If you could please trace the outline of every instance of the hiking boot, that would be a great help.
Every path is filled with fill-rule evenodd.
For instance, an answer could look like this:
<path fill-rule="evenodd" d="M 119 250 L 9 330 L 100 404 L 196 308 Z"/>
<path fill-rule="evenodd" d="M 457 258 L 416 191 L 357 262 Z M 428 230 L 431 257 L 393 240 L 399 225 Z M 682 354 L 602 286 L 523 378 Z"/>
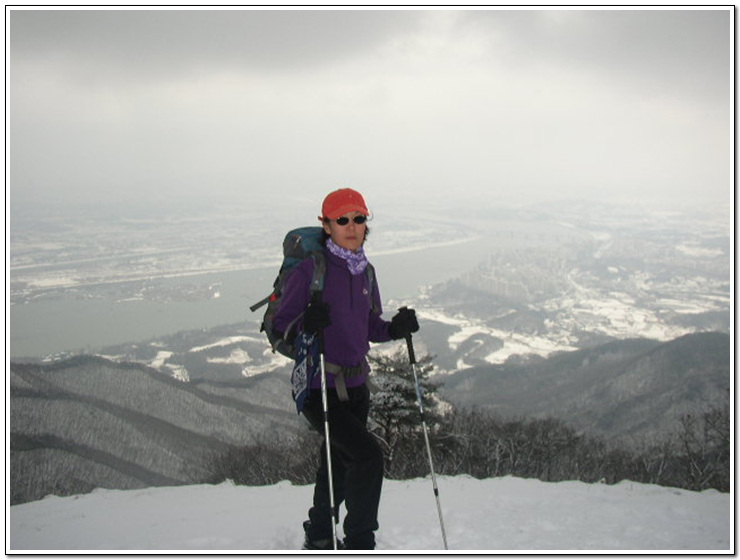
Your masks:
<path fill-rule="evenodd" d="M 305 521 L 303 524 L 305 535 L 305 539 L 301 550 L 332 550 L 334 549 L 332 536 L 319 538 L 316 538 L 311 535 L 312 526 L 310 521 Z M 337 550 L 344 550 L 345 548 L 342 542 L 338 538 L 337 543 Z"/>
<path fill-rule="evenodd" d="M 374 550 L 376 545 L 374 534 L 373 532 L 366 532 L 357 535 L 347 536 L 344 541 L 344 549 L 351 550 Z"/>
<path fill-rule="evenodd" d="M 307 536 L 302 547 L 302 550 L 334 550 L 332 538 L 310 541 Z M 338 539 L 337 544 L 337 550 L 344 550 L 345 548 L 341 540 Z"/>

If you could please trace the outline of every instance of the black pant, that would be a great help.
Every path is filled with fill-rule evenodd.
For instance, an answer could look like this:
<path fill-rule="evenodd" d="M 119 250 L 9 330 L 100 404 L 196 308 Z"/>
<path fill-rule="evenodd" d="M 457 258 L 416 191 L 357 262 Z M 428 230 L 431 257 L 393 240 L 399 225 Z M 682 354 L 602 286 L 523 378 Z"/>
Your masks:
<path fill-rule="evenodd" d="M 383 477 L 383 452 L 374 436 L 366 428 L 370 402 L 369 390 L 366 385 L 353 388 L 347 388 L 349 400 L 345 402 L 340 401 L 334 389 L 327 389 L 335 508 L 334 515 L 338 516 L 339 507 L 344 501 L 347 512 L 344 522 L 345 546 L 350 549 L 374 549 L 374 532 L 379 527 L 377 518 Z M 332 537 L 332 526 L 325 441 L 321 445 L 321 463 L 317 474 L 312 507 L 309 511 L 311 526 L 309 538 L 315 540 Z M 324 434 L 324 417 L 321 390 L 313 388 L 302 412 L 315 429 Z"/>

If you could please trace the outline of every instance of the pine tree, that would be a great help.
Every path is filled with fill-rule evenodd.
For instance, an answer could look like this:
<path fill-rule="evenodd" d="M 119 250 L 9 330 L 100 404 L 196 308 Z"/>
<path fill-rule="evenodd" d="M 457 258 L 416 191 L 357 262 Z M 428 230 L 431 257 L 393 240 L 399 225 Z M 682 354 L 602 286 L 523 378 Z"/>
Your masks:
<path fill-rule="evenodd" d="M 401 478 L 414 475 L 419 468 L 423 471 L 426 467 L 424 461 L 423 434 L 413 372 L 405 347 L 390 355 L 370 355 L 369 359 L 373 369 L 373 383 L 377 388 L 372 397 L 371 418 L 376 426 L 373 431 L 385 443 L 386 459 L 386 474 L 393 478 Z M 440 402 L 435 396 L 440 385 L 428 379 L 433 368 L 431 356 L 426 355 L 417 359 L 416 369 L 421 389 L 427 427 L 432 433 L 442 420 L 439 412 Z"/>

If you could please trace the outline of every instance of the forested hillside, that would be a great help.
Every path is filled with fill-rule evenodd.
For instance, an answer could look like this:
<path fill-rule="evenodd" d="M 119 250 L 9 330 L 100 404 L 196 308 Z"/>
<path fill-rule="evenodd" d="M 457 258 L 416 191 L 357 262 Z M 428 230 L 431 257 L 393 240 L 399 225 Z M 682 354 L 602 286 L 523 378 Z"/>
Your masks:
<path fill-rule="evenodd" d="M 208 477 L 215 457 L 233 448 L 255 442 L 265 434 L 288 435 L 295 433 L 300 425 L 291 405 L 286 378 L 279 376 L 259 376 L 228 384 L 184 383 L 140 364 L 118 363 L 96 357 L 81 356 L 50 365 L 10 364 L 10 383 L 11 503 L 40 498 L 50 493 L 64 494 L 88 491 L 96 487 L 131 488 L 202 481 Z M 286 396 L 288 402 L 265 398 L 276 393 Z M 279 392 L 270 388 L 275 384 L 285 386 Z"/>
<path fill-rule="evenodd" d="M 481 407 L 505 417 L 557 418 L 586 433 L 638 443 L 661 437 L 680 427 L 680 418 L 686 414 L 706 411 L 729 402 L 730 376 L 730 336 L 723 333 L 695 333 L 665 343 L 641 339 L 610 342 L 593 348 L 560 354 L 536 363 L 477 367 L 451 375 L 446 381 L 441 393 L 455 404 Z"/>
<path fill-rule="evenodd" d="M 296 467 L 289 459 L 306 446 L 307 427 L 290 400 L 289 370 L 284 367 L 254 376 L 219 380 L 181 381 L 145 365 L 85 356 L 49 364 L 10 364 L 10 474 L 11 504 L 39 499 L 48 494 L 69 495 L 100 487 L 121 489 L 202 482 L 231 478 L 253 484 L 274 482 L 274 477 L 306 481 L 312 478 L 311 460 Z M 684 448 L 669 453 L 705 455 L 725 442 L 689 441 L 688 436 L 699 437 L 706 421 L 719 423 L 714 429 L 721 438 L 727 421 L 721 412 L 729 405 L 729 337 L 722 333 L 692 334 L 667 343 L 639 340 L 612 342 L 593 349 L 564 353 L 527 365 L 482 367 L 430 378 L 425 393 L 436 391 L 448 404 L 430 411 L 440 468 L 447 474 L 550 476 L 568 477 L 570 472 L 562 460 L 577 453 L 593 465 L 584 477 L 596 477 L 614 461 L 605 451 L 618 445 L 642 449 L 664 443 L 682 433 Z M 388 476 L 421 476 L 427 468 L 419 447 L 413 388 L 402 389 L 410 405 L 400 432 L 385 404 L 401 393 L 400 385 L 378 379 L 387 396 L 377 395 L 372 421 L 377 434 L 383 438 L 388 452 Z M 405 356 L 375 357 L 375 376 L 400 375 L 408 364 Z M 552 442 L 543 442 L 538 434 L 569 440 L 553 456 Z M 424 376 L 432 371 L 430 355 L 422 358 Z M 713 461 L 712 476 L 725 467 Z M 601 439 L 595 444 L 577 434 Z M 482 431 L 489 435 L 485 442 L 478 437 Z"/>

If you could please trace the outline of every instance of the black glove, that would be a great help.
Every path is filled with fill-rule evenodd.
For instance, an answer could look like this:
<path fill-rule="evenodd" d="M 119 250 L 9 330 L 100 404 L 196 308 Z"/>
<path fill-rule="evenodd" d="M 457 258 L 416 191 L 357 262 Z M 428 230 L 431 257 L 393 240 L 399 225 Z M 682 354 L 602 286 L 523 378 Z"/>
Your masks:
<path fill-rule="evenodd" d="M 419 325 L 417 320 L 415 310 L 404 307 L 400 309 L 398 313 L 392 318 L 388 332 L 391 338 L 394 340 L 405 338 L 409 335 L 419 330 Z"/>
<path fill-rule="evenodd" d="M 303 331 L 309 334 L 315 334 L 329 326 L 331 324 L 330 313 L 330 307 L 327 303 L 321 302 L 312 302 L 307 308 L 303 317 Z"/>

